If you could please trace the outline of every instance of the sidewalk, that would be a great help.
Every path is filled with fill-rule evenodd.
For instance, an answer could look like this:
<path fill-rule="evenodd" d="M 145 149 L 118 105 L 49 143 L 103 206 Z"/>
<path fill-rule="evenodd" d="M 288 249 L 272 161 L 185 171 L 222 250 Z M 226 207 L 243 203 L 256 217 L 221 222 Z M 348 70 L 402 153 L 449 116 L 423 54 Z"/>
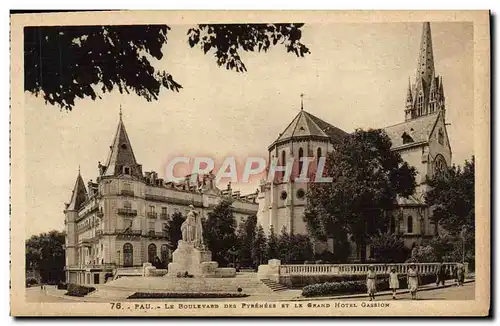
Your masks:
<path fill-rule="evenodd" d="M 309 297 L 297 297 L 290 300 L 291 301 L 303 301 L 326 300 L 333 300 L 346 299 L 357 298 L 361 299 L 370 297 L 365 292 L 360 294 L 343 295 L 333 296 Z M 452 287 L 457 285 L 453 280 L 448 280 L 448 283 L 443 286 L 436 286 L 435 283 L 419 286 L 418 292 L 427 291 Z M 382 292 L 377 292 L 375 296 L 392 295 L 392 291 L 380 291 Z M 409 293 L 409 289 L 401 289 L 396 292 L 396 294 L 402 294 Z M 464 284 L 474 282 L 474 278 L 469 278 L 464 280 Z M 471 276 L 471 274 L 468 275 Z"/>

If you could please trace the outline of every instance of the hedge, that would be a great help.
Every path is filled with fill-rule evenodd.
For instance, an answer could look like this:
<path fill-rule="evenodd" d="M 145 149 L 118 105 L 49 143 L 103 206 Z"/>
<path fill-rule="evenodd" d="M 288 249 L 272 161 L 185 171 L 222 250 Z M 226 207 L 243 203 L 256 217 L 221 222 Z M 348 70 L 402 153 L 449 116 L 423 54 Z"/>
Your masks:
<path fill-rule="evenodd" d="M 28 287 L 39 283 L 38 282 L 36 279 L 32 278 L 28 278 L 26 281 L 26 284 Z"/>
<path fill-rule="evenodd" d="M 62 290 L 64 289 L 65 290 L 69 289 L 68 288 L 68 284 L 66 283 L 60 283 L 57 285 L 57 289 Z"/>
<path fill-rule="evenodd" d="M 175 298 L 182 298 L 186 299 L 191 298 L 239 298 L 248 297 L 248 294 L 238 293 L 216 293 L 218 292 L 210 293 L 197 292 L 189 293 L 154 293 L 140 292 L 136 292 L 126 299 L 152 299 Z"/>
<path fill-rule="evenodd" d="M 355 276 L 350 279 L 344 280 L 337 282 L 329 282 L 310 285 L 303 287 L 302 296 L 306 297 L 327 296 L 334 295 L 353 294 L 366 293 L 366 275 L 358 275 L 364 278 L 361 280 L 355 280 Z M 389 289 L 388 275 L 382 275 L 384 276 L 377 275 L 377 291 L 385 291 Z M 429 273 L 419 275 L 419 285 L 429 284 L 436 282 L 436 277 L 435 273 Z M 399 275 L 399 288 L 401 289 L 408 288 L 407 279 L 406 275 Z M 447 279 L 450 279 L 449 275 Z"/>
<path fill-rule="evenodd" d="M 366 275 L 360 274 L 354 275 L 294 275 L 287 277 L 281 277 L 280 282 L 290 288 L 302 288 L 306 286 L 321 283 L 331 282 L 354 281 L 360 281 L 366 279 Z M 386 274 L 385 277 L 389 277 Z"/>
<path fill-rule="evenodd" d="M 67 292 L 64 294 L 70 296 L 82 297 L 96 290 L 94 289 L 96 288 L 92 287 L 86 286 L 69 283 L 67 286 Z"/>

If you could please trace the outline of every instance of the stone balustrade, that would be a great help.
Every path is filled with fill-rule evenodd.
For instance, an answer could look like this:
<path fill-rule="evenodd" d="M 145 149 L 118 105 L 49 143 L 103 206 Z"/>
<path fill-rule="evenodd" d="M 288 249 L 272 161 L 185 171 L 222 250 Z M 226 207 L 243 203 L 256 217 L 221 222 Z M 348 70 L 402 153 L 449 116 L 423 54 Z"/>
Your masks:
<path fill-rule="evenodd" d="M 281 265 L 279 269 L 279 275 L 285 276 L 320 275 L 346 275 L 367 274 L 370 265 L 372 265 L 376 273 L 384 274 L 389 272 L 392 267 L 396 268 L 397 273 L 406 273 L 410 265 L 409 263 L 396 263 L 392 264 L 325 264 Z M 414 263 L 419 273 L 424 274 L 431 273 L 435 273 L 440 263 Z M 445 266 L 447 271 L 452 271 L 457 264 L 458 263 L 443 263 Z M 466 273 L 468 269 L 468 264 L 465 262 Z"/>

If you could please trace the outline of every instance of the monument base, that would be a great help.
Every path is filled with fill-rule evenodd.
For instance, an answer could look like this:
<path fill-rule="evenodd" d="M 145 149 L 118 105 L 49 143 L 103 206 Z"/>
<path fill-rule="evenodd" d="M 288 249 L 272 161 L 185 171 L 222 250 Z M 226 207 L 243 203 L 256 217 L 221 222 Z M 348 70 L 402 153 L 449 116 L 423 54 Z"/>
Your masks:
<path fill-rule="evenodd" d="M 212 256 L 211 251 L 207 250 L 202 250 L 195 248 L 193 244 L 180 240 L 177 248 L 173 253 L 173 262 L 168 264 L 168 277 L 175 277 L 188 275 L 195 277 L 236 277 L 236 272 L 234 268 L 218 268 L 218 263 L 211 260 Z"/>

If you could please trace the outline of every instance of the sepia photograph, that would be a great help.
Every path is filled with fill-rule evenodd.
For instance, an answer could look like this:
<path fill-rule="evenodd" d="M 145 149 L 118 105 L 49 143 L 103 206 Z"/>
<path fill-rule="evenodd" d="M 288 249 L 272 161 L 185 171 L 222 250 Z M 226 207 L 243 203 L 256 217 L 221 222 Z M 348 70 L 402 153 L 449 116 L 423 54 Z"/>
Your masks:
<path fill-rule="evenodd" d="M 11 14 L 11 315 L 23 316 L 487 316 L 490 308 L 490 76 L 489 11 L 353 12 L 205 12 L 129 11 Z"/>

